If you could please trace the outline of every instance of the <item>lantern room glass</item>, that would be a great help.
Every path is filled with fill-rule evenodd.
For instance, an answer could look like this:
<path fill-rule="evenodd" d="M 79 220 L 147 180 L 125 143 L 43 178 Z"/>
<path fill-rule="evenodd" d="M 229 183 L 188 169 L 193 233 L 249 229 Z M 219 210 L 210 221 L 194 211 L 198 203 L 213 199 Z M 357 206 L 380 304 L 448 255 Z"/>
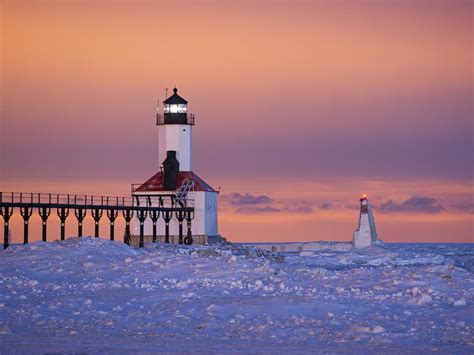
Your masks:
<path fill-rule="evenodd" d="M 164 105 L 164 113 L 187 113 L 187 105 L 185 104 L 168 104 Z"/>

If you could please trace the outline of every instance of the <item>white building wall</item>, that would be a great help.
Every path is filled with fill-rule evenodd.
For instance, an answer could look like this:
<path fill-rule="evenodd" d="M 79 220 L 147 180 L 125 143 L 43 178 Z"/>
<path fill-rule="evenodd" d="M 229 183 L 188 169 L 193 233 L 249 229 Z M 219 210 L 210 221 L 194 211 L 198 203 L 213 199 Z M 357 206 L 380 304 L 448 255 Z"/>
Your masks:
<path fill-rule="evenodd" d="M 369 203 L 368 208 L 368 214 L 370 229 L 371 235 L 371 239 L 372 243 L 376 241 L 378 238 L 376 228 L 374 215 L 373 214 L 371 205 Z"/>
<path fill-rule="evenodd" d="M 206 204 L 205 219 L 205 234 L 209 236 L 213 236 L 218 234 L 218 218 L 217 214 L 218 208 L 218 192 L 206 192 L 205 195 Z"/>
<path fill-rule="evenodd" d="M 360 248 L 366 247 L 371 245 L 373 243 L 372 242 L 369 219 L 367 213 L 363 213 L 360 215 L 359 228 L 354 232 L 353 237 L 353 242 L 355 247 Z"/>
<path fill-rule="evenodd" d="M 360 248 L 366 247 L 371 245 L 377 240 L 377 236 L 375 224 L 375 220 L 373 214 L 371 206 L 366 199 L 361 202 L 361 210 L 357 229 L 353 232 L 353 243 L 355 247 Z M 362 206 L 367 206 L 367 212 L 362 212 Z"/>
<path fill-rule="evenodd" d="M 189 193 L 194 196 L 194 207 L 195 211 L 194 218 L 191 222 L 191 227 L 192 235 L 202 235 L 213 236 L 218 234 L 217 215 L 218 192 L 210 192 L 198 191 Z M 170 222 L 170 235 L 179 235 L 179 224 L 175 215 Z M 157 223 L 157 235 L 165 235 L 165 224 L 162 214 Z M 144 235 L 152 235 L 152 220 L 148 217 L 144 224 Z M 140 223 L 134 214 L 133 223 L 133 235 L 140 235 Z M 183 222 L 183 233 L 186 237 L 187 229 L 187 223 L 185 219 Z"/>
<path fill-rule="evenodd" d="M 192 171 L 192 125 L 168 124 L 158 126 L 159 142 L 159 164 L 161 166 L 167 155 L 167 151 L 172 150 L 177 152 L 176 156 L 180 164 L 180 171 Z"/>

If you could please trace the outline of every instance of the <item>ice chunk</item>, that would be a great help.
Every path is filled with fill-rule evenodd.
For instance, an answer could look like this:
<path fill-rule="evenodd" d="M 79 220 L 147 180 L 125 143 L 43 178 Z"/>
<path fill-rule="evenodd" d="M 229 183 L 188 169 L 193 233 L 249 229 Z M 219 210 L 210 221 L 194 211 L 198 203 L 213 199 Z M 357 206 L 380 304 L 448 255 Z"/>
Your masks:
<path fill-rule="evenodd" d="M 466 305 L 466 301 L 464 297 L 460 299 L 455 301 L 453 304 L 455 306 L 464 306 Z"/>
<path fill-rule="evenodd" d="M 4 335 L 5 334 L 11 334 L 11 331 L 9 327 L 5 325 L 0 325 L 0 334 Z"/>

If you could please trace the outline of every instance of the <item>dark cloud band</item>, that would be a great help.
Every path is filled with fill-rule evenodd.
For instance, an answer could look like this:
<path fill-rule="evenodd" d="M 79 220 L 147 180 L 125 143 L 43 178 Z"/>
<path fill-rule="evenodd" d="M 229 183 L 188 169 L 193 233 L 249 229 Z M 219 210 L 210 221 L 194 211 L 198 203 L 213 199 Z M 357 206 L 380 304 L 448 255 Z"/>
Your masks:
<path fill-rule="evenodd" d="M 422 213 L 431 213 L 431 214 L 443 212 L 446 209 L 435 199 L 430 197 L 414 196 L 409 199 L 401 203 L 398 203 L 392 200 L 390 200 L 380 205 L 379 210 L 381 212 L 387 213 L 394 212 Z"/>

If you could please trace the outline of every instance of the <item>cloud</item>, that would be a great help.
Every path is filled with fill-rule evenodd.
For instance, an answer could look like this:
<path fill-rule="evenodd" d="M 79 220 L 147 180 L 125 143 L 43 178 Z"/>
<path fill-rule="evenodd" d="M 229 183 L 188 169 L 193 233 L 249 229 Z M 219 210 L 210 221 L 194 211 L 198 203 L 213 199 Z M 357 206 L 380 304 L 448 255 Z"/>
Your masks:
<path fill-rule="evenodd" d="M 222 196 L 222 199 L 224 203 L 236 208 L 234 212 L 238 214 L 263 214 L 276 213 L 281 212 L 281 209 L 273 205 L 277 204 L 273 199 L 266 195 L 255 195 L 247 193 L 243 194 L 239 193 L 230 193 L 232 194 Z"/>
<path fill-rule="evenodd" d="M 456 210 L 460 212 L 469 213 L 474 213 L 474 201 L 465 201 L 461 202 L 458 202 L 451 205 L 449 206 Z"/>
<path fill-rule="evenodd" d="M 302 201 L 300 202 L 287 204 L 282 208 L 283 212 L 293 213 L 300 214 L 310 214 L 314 212 L 314 210 L 311 203 L 310 203 L 306 201 Z"/>
<path fill-rule="evenodd" d="M 360 208 L 360 204 L 352 203 L 346 203 L 345 205 L 344 203 L 344 208 L 349 209 L 355 210 L 359 210 Z"/>
<path fill-rule="evenodd" d="M 401 203 L 398 203 L 392 200 L 390 200 L 380 205 L 379 210 L 384 213 L 397 212 L 422 213 L 440 213 L 446 209 L 435 199 L 430 197 L 414 196 L 409 199 Z"/>
<path fill-rule="evenodd" d="M 319 205 L 319 208 L 323 210 L 327 210 L 331 209 L 333 205 L 332 204 L 331 202 L 324 202 Z"/>
<path fill-rule="evenodd" d="M 235 208 L 234 212 L 240 214 L 259 214 L 280 213 L 303 214 L 310 214 L 314 212 L 312 203 L 305 201 L 292 202 L 278 201 L 266 195 L 254 195 L 247 193 L 244 194 L 240 193 L 232 193 L 227 195 L 222 196 L 222 202 L 227 205 Z"/>
<path fill-rule="evenodd" d="M 233 193 L 229 195 L 228 194 L 227 199 L 230 204 L 234 206 L 251 206 L 267 204 L 272 202 L 273 201 L 269 196 L 263 195 L 254 195 L 247 193 L 243 195 L 239 193 Z"/>
<path fill-rule="evenodd" d="M 250 205 L 250 206 L 243 207 L 239 207 L 239 208 L 235 210 L 235 213 L 242 214 L 264 214 L 277 213 L 282 211 L 278 208 L 273 207 L 269 206 L 260 207 L 258 206 L 254 206 Z"/>

